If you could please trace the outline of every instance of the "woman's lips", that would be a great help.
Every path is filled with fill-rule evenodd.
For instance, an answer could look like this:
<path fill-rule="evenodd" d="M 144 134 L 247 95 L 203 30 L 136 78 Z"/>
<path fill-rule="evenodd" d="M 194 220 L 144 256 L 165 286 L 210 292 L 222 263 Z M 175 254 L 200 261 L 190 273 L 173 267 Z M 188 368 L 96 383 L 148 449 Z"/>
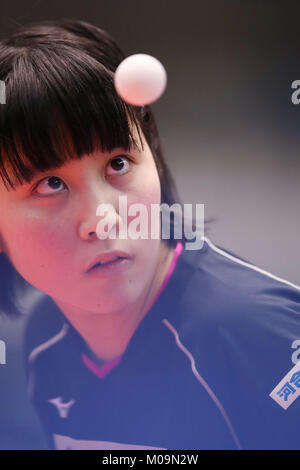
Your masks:
<path fill-rule="evenodd" d="M 118 258 L 117 260 L 106 262 L 108 263 L 102 264 L 97 264 L 86 273 L 94 277 L 100 277 L 98 278 L 111 276 L 123 273 L 130 265 L 132 260 L 127 258 Z"/>
<path fill-rule="evenodd" d="M 103 262 L 110 261 L 116 258 L 126 258 L 130 259 L 131 257 L 129 254 L 123 251 L 119 250 L 115 250 L 111 251 L 108 251 L 99 253 L 87 267 L 86 270 L 87 272 L 94 268 L 94 266 L 98 264 Z"/>

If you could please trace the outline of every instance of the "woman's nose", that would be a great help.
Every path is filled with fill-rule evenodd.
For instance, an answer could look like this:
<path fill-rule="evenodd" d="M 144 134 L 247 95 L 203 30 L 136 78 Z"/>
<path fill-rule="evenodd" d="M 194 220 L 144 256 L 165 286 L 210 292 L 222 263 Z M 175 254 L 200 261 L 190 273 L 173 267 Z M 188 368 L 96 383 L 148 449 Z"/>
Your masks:
<path fill-rule="evenodd" d="M 90 188 L 80 199 L 80 203 L 82 207 L 80 211 L 80 215 L 79 234 L 81 239 L 86 240 L 95 239 L 93 238 L 104 239 L 113 235 L 119 227 L 119 216 L 116 210 L 116 197 L 111 194 L 105 193 L 105 198 L 102 190 L 100 195 L 100 189 L 96 187 L 97 188 Z"/>

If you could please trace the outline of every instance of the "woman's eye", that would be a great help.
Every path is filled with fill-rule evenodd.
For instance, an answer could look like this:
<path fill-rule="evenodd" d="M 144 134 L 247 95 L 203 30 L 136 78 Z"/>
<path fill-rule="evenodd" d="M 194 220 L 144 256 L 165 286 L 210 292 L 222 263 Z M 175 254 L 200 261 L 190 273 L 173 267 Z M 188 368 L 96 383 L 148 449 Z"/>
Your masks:
<path fill-rule="evenodd" d="M 66 188 L 66 186 L 62 181 L 61 179 L 57 177 L 52 176 L 46 178 L 39 182 L 37 186 L 35 186 L 34 191 L 35 192 L 39 194 L 46 195 L 51 195 L 60 192 L 60 188 L 61 188 L 63 183 L 64 188 Z M 55 190 L 56 191 L 51 191 L 51 190 Z"/>
<path fill-rule="evenodd" d="M 52 177 L 47 177 L 40 181 L 34 188 L 33 192 L 43 196 L 47 196 L 55 194 L 66 188 L 66 186 L 60 178 L 55 176 L 50 176 Z M 108 166 L 111 170 L 108 169 L 107 173 L 109 176 L 118 175 L 122 175 L 130 171 L 130 159 L 125 156 L 117 156 L 110 160 Z"/>
<path fill-rule="evenodd" d="M 130 159 L 125 156 L 117 156 L 110 160 L 108 167 L 108 169 L 111 168 L 113 169 L 113 172 L 109 173 L 109 169 L 107 173 L 109 176 L 119 174 L 121 175 L 128 172 L 130 169 Z"/>

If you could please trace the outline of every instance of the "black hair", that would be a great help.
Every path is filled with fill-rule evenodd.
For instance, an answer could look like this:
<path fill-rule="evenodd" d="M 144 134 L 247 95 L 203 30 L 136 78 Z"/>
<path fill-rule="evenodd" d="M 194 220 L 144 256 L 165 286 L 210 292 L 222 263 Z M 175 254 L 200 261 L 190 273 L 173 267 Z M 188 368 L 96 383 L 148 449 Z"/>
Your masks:
<path fill-rule="evenodd" d="M 15 31 L 0 39 L 0 80 L 5 81 L 6 105 L 0 105 L 0 176 L 7 189 L 12 190 L 24 182 L 30 182 L 35 172 L 46 171 L 64 164 L 67 160 L 76 159 L 93 152 L 100 147 L 102 151 L 110 151 L 119 146 L 128 150 L 133 145 L 143 147 L 140 130 L 142 130 L 153 155 L 161 183 L 161 202 L 171 206 L 175 203 L 182 205 L 172 176 L 163 158 L 159 136 L 153 112 L 150 106 L 132 106 L 124 102 L 116 92 L 113 80 L 115 69 L 126 56 L 113 39 L 106 31 L 86 22 L 74 19 L 63 18 L 58 20 L 35 22 L 19 26 Z M 17 293 L 27 283 L 14 268 L 5 253 L 0 254 L 0 311 L 17 316 L 21 308 L 16 306 Z M 166 242 L 173 247 L 178 240 L 171 236 Z M 139 139 L 138 144 L 132 131 L 135 126 Z M 185 240 L 184 232 L 181 240 Z"/>

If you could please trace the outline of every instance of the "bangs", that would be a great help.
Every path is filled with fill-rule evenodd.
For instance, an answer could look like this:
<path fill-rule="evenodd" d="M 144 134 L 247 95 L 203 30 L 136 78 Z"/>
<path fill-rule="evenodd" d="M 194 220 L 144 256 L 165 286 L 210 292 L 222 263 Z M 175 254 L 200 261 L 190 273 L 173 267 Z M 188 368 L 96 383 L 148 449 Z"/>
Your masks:
<path fill-rule="evenodd" d="M 69 160 L 80 159 L 83 155 L 93 153 L 99 149 L 103 152 L 109 152 L 118 147 L 128 150 L 133 146 L 138 147 L 134 134 L 134 125 L 143 149 L 143 144 L 140 132 L 137 109 L 125 103 L 118 95 L 114 87 L 113 74 L 110 70 L 85 52 L 60 43 L 58 47 L 41 46 L 33 49 L 21 49 L 6 80 L 6 104 L 0 106 L 0 175 L 5 185 L 13 188 L 25 182 L 29 183 L 37 172 L 47 171 L 60 166 Z"/>

